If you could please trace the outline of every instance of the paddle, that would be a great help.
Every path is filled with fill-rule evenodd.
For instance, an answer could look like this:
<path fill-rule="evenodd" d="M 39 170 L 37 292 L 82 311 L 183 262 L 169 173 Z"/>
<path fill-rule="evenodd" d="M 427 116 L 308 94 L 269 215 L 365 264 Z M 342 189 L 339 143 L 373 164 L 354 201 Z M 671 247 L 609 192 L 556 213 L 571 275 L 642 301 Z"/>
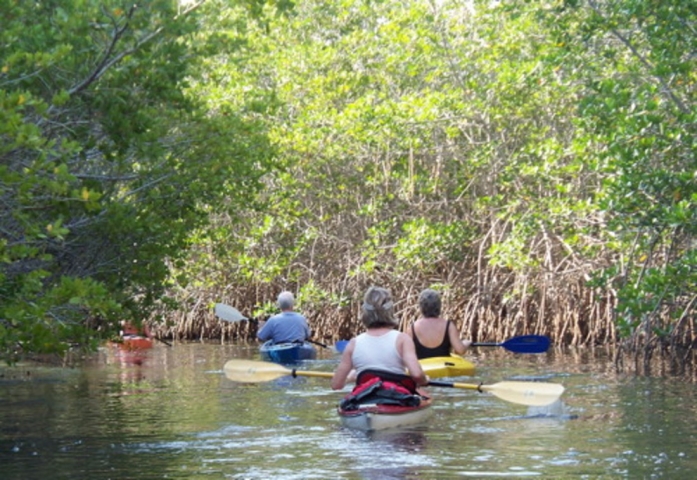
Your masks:
<path fill-rule="evenodd" d="M 539 335 L 525 335 L 512 338 L 502 343 L 492 343 L 484 342 L 471 344 L 472 347 L 486 347 L 493 346 L 497 347 L 501 346 L 510 351 L 516 353 L 544 353 L 550 348 L 550 341 L 548 337 Z M 341 353 L 345 348 L 349 340 L 341 340 L 336 342 L 336 350 Z"/>
<path fill-rule="evenodd" d="M 164 344 L 169 347 L 172 347 L 172 344 L 165 340 L 158 337 L 152 337 L 156 340 Z"/>
<path fill-rule="evenodd" d="M 500 382 L 490 385 L 482 385 L 433 381 L 429 381 L 429 386 L 454 388 L 469 389 L 476 390 L 480 392 L 490 392 L 495 396 L 509 402 L 529 406 L 543 406 L 548 405 L 556 401 L 561 396 L 564 391 L 564 387 L 560 384 L 537 382 L 507 381 Z"/>
<path fill-rule="evenodd" d="M 543 406 L 554 402 L 560 397 L 564 390 L 562 385 L 549 383 L 535 382 L 505 381 L 490 385 L 484 385 L 430 381 L 428 386 L 468 389 L 476 390 L 482 392 L 489 392 L 501 399 L 514 403 L 531 406 Z M 229 360 L 224 367 L 224 371 L 227 378 L 235 382 L 252 383 L 267 382 L 285 376 L 290 375 L 294 377 L 301 376 L 331 378 L 334 373 L 290 369 L 274 363 L 248 360 Z"/>
<path fill-rule="evenodd" d="M 215 308 L 215 314 L 221 319 L 225 321 L 234 322 L 248 320 L 248 318 L 243 316 L 237 309 L 228 305 L 220 303 L 216 303 Z M 313 344 L 320 346 L 324 348 L 330 348 L 325 344 L 308 339 L 306 341 Z"/>
<path fill-rule="evenodd" d="M 500 346 L 512 352 L 519 353 L 544 353 L 549 349 L 550 341 L 548 337 L 539 335 L 524 335 L 522 336 L 514 337 L 501 343 L 472 343 L 471 346 L 476 347 L 486 347 L 493 346 L 498 347 Z"/>
<path fill-rule="evenodd" d="M 331 348 L 327 345 L 310 339 L 306 339 L 305 341 L 322 347 L 325 348 Z"/>

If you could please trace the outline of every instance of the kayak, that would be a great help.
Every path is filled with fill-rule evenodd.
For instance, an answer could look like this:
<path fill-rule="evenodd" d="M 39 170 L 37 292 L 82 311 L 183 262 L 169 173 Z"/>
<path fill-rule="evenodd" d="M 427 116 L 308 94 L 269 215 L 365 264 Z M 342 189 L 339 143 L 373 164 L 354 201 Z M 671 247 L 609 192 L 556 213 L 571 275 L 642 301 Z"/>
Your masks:
<path fill-rule="evenodd" d="M 303 360 L 311 360 L 316 358 L 317 352 L 314 346 L 308 342 L 273 343 L 272 341 L 266 341 L 260 348 L 262 360 L 285 364 L 297 363 Z"/>
<path fill-rule="evenodd" d="M 430 418 L 433 413 L 431 399 L 424 397 L 419 406 L 405 406 L 389 405 L 367 404 L 362 405 L 356 410 L 345 411 L 340 407 L 337 409 L 342 425 L 348 428 L 369 432 L 418 425 L 423 423 Z"/>
<path fill-rule="evenodd" d="M 126 336 L 115 342 L 111 342 L 111 344 L 123 351 L 137 351 L 152 348 L 153 346 L 153 341 L 151 338 L 140 336 Z"/>
<path fill-rule="evenodd" d="M 426 396 L 422 396 L 421 403 L 417 406 L 386 405 L 382 404 L 368 403 L 360 405 L 358 409 L 344 410 L 341 406 L 337 409 L 342 425 L 348 428 L 365 431 L 375 431 L 421 424 L 430 418 L 433 412 L 431 408 L 432 399 Z M 448 357 L 434 357 L 419 360 L 423 370 L 431 378 L 466 376 L 474 376 L 475 368 L 474 364 L 461 357 L 455 355 Z"/>
<path fill-rule="evenodd" d="M 423 370 L 431 378 L 454 377 L 461 376 L 473 376 L 475 372 L 475 368 L 474 364 L 463 358 L 458 356 L 453 355 L 449 357 L 432 357 L 419 360 Z"/>

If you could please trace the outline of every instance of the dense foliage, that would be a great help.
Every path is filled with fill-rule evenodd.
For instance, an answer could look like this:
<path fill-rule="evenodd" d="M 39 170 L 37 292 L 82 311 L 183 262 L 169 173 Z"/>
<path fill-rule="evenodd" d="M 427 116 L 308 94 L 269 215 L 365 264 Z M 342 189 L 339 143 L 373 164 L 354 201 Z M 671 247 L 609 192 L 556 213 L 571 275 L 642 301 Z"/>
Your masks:
<path fill-rule="evenodd" d="M 445 314 L 457 322 L 464 335 L 483 340 L 523 333 L 545 333 L 561 344 L 594 344 L 619 341 L 636 350 L 693 345 L 697 291 L 697 168 L 695 118 L 697 11 L 690 2 L 649 0 L 492 2 L 466 1 L 327 0 L 288 2 L 149 2 L 146 7 L 124 10 L 114 2 L 74 1 L 70 7 L 2 0 L 10 22 L 0 35 L 4 47 L 1 62 L 3 217 L 0 337 L 3 347 L 39 350 L 61 344 L 46 338 L 59 332 L 66 341 L 93 335 L 84 322 L 127 311 L 139 318 L 164 290 L 185 304 L 162 331 L 183 337 L 253 333 L 249 324 L 221 325 L 210 314 L 210 303 L 224 300 L 257 317 L 269 314 L 279 289 L 295 289 L 318 334 L 336 338 L 357 332 L 356 301 L 368 285 L 378 283 L 393 289 L 404 322 L 416 317 L 416 294 L 429 285 L 445 292 Z"/>
<path fill-rule="evenodd" d="M 271 136 L 286 167 L 266 178 L 265 207 L 249 217 L 246 227 L 219 218 L 216 245 L 228 254 L 220 257 L 211 245 L 201 273 L 208 281 L 186 291 L 192 298 L 233 301 L 257 315 L 269 314 L 279 288 L 296 288 L 315 325 L 328 336 L 343 336 L 358 331 L 356 306 L 361 293 L 371 283 L 387 284 L 401 300 L 399 312 L 406 322 L 416 317 L 416 296 L 421 288 L 434 285 L 446 294 L 446 314 L 457 320 L 464 334 L 484 339 L 527 332 L 546 333 L 562 344 L 605 343 L 625 339 L 650 349 L 658 345 L 690 345 L 694 339 L 697 167 L 695 156 L 695 51 L 697 16 L 693 6 L 679 1 L 557 2 L 327 2 L 298 2 L 291 17 L 279 17 L 261 30 L 250 32 L 253 62 L 242 72 L 220 63 L 215 70 L 230 94 L 242 98 L 245 91 L 267 90 L 280 105 L 271 118 Z M 200 320 L 205 326 L 207 301 L 202 301 Z"/>
<path fill-rule="evenodd" d="M 231 49 L 228 45 L 191 41 L 198 29 L 195 2 L 179 7 L 172 1 L 155 1 L 124 7 L 123 2 L 83 0 L 66 2 L 1 0 L 3 24 L 0 34 L 0 179 L 2 187 L 0 258 L 0 353 L 8 360 L 28 352 L 61 352 L 71 343 L 87 345 L 114 332 L 118 319 L 141 319 L 162 296 L 172 266 L 177 266 L 187 249 L 189 232 L 206 223 L 210 209 L 234 208 L 259 186 L 258 180 L 270 164 L 270 149 L 263 122 L 250 122 L 225 106 L 212 110 L 200 98 L 187 94 L 187 85 L 207 56 Z"/>

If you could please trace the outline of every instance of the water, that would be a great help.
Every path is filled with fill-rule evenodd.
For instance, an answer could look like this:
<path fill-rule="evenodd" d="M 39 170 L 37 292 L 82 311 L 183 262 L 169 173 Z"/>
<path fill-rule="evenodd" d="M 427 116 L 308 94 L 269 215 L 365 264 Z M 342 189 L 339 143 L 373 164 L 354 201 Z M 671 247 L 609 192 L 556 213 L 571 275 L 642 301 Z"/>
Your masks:
<path fill-rule="evenodd" d="M 0 369 L 0 476 L 3 480 L 50 479 L 278 479 L 328 479 L 557 478 L 689 478 L 697 469 L 695 384 L 675 379 L 622 377 L 612 374 L 606 359 L 559 352 L 542 355 L 517 355 L 493 348 L 473 350 L 469 356 L 478 366 L 477 376 L 456 381 L 493 383 L 504 380 L 539 380 L 563 384 L 567 388 L 561 401 L 548 407 L 526 407 L 466 389 L 431 388 L 437 402 L 431 422 L 419 428 L 370 435 L 341 428 L 334 410 L 342 394 L 330 390 L 327 378 L 285 377 L 262 384 L 233 384 L 223 374 L 222 365 L 231 358 L 258 359 L 256 347 L 201 344 L 175 345 L 171 348 L 160 344 L 140 358 L 123 358 L 106 349 L 83 368 L 67 369 L 27 366 Z M 325 349 L 318 360 L 303 365 L 310 370 L 332 371 L 339 358 Z"/>

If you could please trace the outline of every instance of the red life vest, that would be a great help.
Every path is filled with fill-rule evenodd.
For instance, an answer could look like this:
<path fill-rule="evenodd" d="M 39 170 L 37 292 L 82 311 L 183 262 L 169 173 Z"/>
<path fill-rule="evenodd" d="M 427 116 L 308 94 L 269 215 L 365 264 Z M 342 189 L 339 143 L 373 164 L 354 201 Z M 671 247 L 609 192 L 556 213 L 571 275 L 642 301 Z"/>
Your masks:
<path fill-rule="evenodd" d="M 356 410 L 364 403 L 389 405 L 410 406 L 419 406 L 422 397 L 416 392 L 416 385 L 411 377 L 373 370 L 367 370 L 359 373 L 356 385 L 350 394 L 345 397 L 340 404 L 341 410 Z"/>

